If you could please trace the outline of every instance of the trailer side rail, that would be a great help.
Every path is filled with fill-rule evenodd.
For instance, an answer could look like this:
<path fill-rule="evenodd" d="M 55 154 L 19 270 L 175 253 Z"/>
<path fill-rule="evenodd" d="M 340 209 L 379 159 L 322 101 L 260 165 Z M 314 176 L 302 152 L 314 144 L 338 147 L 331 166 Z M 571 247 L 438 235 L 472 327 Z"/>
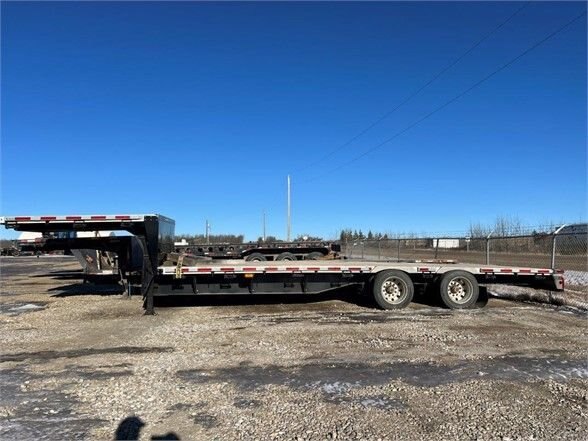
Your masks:
<path fill-rule="evenodd" d="M 387 264 L 380 262 L 373 262 L 367 265 L 333 265 L 331 261 L 327 263 L 317 262 L 315 264 L 306 266 L 294 265 L 259 265 L 255 266 L 238 264 L 239 265 L 203 266 L 181 266 L 181 275 L 226 274 L 241 274 L 248 273 L 255 274 L 278 273 L 350 273 L 373 274 L 385 270 L 401 270 L 411 274 L 439 274 L 455 270 L 464 270 L 476 275 L 529 276 L 563 274 L 563 270 L 556 270 L 544 268 L 524 268 L 477 266 L 462 265 L 458 264 L 431 266 L 414 266 L 403 264 Z M 158 273 L 164 275 L 172 275 L 177 274 L 177 268 L 172 266 L 159 266 Z"/>
<path fill-rule="evenodd" d="M 0 217 L 0 224 L 4 224 L 9 228 L 19 225 L 23 225 L 37 223 L 82 223 L 89 222 L 93 223 L 98 222 L 109 222 L 118 223 L 121 221 L 144 221 L 145 217 L 156 215 L 142 214 L 129 215 L 127 214 L 119 214 L 115 215 L 64 215 L 20 216 L 6 216 Z"/>

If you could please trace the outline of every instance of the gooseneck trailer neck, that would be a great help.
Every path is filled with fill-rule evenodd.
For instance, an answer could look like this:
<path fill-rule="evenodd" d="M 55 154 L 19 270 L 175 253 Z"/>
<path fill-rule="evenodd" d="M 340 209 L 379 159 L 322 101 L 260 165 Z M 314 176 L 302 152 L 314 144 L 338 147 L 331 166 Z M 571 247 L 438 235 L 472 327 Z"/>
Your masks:
<path fill-rule="evenodd" d="M 481 266 L 472 264 L 333 260 L 253 262 L 232 260 L 215 260 L 175 253 L 173 243 L 175 223 L 172 219 L 156 214 L 149 215 L 29 216 L 1 217 L 0 223 L 13 230 L 40 232 L 47 236 L 47 244 L 54 250 L 89 246 L 88 239 L 64 238 L 52 238 L 51 233 L 125 230 L 135 236 L 142 258 L 140 269 L 141 290 L 146 314 L 154 314 L 154 296 L 177 295 L 226 294 L 314 294 L 351 287 L 370 293 L 382 309 L 398 309 L 407 306 L 412 299 L 417 285 L 434 288 L 427 291 L 438 295 L 445 306 L 456 309 L 471 308 L 478 302 L 480 284 L 499 283 L 557 290 L 564 290 L 563 272 L 547 268 Z M 119 255 L 123 280 L 129 268 L 132 240 L 121 240 L 120 236 L 95 238 L 92 243 L 104 249 L 114 250 Z"/>
<path fill-rule="evenodd" d="M 116 252 L 120 260 L 123 278 L 127 271 L 131 269 L 128 265 L 131 261 L 132 247 L 131 241 L 117 236 L 96 238 L 61 238 L 52 236 L 52 233 L 62 233 L 88 231 L 126 231 L 135 237 L 142 258 L 141 271 L 141 292 L 145 301 L 144 307 L 147 313 L 153 313 L 153 289 L 154 281 L 161 255 L 172 252 L 175 229 L 175 220 L 158 214 L 143 214 L 135 215 L 119 214 L 117 215 L 70 215 L 56 216 L 52 215 L 0 217 L 0 223 L 7 228 L 22 231 L 39 232 L 46 236 L 44 245 L 52 249 L 68 249 L 85 248 L 92 246 L 102 249 Z"/>

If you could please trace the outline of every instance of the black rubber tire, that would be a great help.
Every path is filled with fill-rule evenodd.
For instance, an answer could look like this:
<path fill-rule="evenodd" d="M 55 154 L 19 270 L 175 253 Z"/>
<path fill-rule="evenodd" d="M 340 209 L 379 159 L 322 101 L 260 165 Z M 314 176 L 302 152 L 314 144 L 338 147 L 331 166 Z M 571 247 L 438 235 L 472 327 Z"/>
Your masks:
<path fill-rule="evenodd" d="M 377 274 L 373 280 L 372 291 L 374 299 L 379 306 L 383 309 L 400 309 L 404 308 L 412 301 L 414 294 L 414 286 L 412 281 L 406 273 L 396 270 L 387 270 Z M 395 301 L 391 301 L 385 298 L 385 294 L 383 292 L 385 284 L 390 281 L 396 284 L 398 289 L 402 291 L 399 299 Z"/>
<path fill-rule="evenodd" d="M 480 291 L 478 283 L 475 277 L 467 271 L 455 270 L 444 274 L 439 284 L 439 291 L 442 302 L 447 307 L 451 309 L 467 309 L 474 308 L 478 299 Z M 464 299 L 458 301 L 450 296 L 450 284 L 455 281 L 466 290 Z"/>
<path fill-rule="evenodd" d="M 267 257 L 261 253 L 256 252 L 249 255 L 244 259 L 247 261 L 267 261 Z"/>
<path fill-rule="evenodd" d="M 324 257 L 323 253 L 316 251 L 314 252 L 312 252 L 304 256 L 304 260 L 316 260 L 320 259 Z"/>
<path fill-rule="evenodd" d="M 297 259 L 295 255 L 289 252 L 284 252 L 280 254 L 274 259 L 277 261 L 296 261 Z"/>

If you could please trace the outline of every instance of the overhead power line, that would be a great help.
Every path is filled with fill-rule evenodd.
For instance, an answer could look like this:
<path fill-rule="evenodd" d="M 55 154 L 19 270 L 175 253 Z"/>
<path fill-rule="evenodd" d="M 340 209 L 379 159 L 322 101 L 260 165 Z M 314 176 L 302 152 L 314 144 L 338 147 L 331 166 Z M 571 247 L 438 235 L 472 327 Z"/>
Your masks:
<path fill-rule="evenodd" d="M 392 141 L 419 124 L 456 101 L 491 78 L 517 61 L 541 45 L 566 29 L 581 18 L 586 15 L 586 10 L 581 13 L 545 37 L 534 44 L 530 47 L 477 82 L 465 90 L 403 129 L 385 140 L 348 161 L 334 168 L 327 172 L 303 182 L 309 182 L 334 172 L 362 158 Z"/>
<path fill-rule="evenodd" d="M 383 115 L 367 127 L 347 141 L 331 151 L 317 160 L 304 166 L 299 172 L 303 171 L 329 158 L 349 145 L 386 119 L 410 101 L 445 73 L 453 67 L 491 36 L 507 24 L 512 19 L 524 9 L 528 6 L 529 2 L 526 2 L 496 27 L 486 34 L 460 56 L 436 74 L 418 89 L 407 97 L 392 109 Z"/>

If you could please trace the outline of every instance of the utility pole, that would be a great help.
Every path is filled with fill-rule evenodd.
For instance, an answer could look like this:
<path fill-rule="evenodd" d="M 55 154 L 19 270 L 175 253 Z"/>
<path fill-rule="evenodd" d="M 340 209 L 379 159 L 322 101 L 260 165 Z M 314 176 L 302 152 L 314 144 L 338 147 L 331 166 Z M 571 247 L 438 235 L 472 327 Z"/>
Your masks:
<path fill-rule="evenodd" d="M 210 225 L 207 219 L 206 222 L 206 243 L 208 244 L 210 243 L 209 236 L 210 229 Z"/>
<path fill-rule="evenodd" d="M 290 242 L 291 238 L 291 184 L 290 175 L 288 175 L 287 178 L 287 241 Z"/>

